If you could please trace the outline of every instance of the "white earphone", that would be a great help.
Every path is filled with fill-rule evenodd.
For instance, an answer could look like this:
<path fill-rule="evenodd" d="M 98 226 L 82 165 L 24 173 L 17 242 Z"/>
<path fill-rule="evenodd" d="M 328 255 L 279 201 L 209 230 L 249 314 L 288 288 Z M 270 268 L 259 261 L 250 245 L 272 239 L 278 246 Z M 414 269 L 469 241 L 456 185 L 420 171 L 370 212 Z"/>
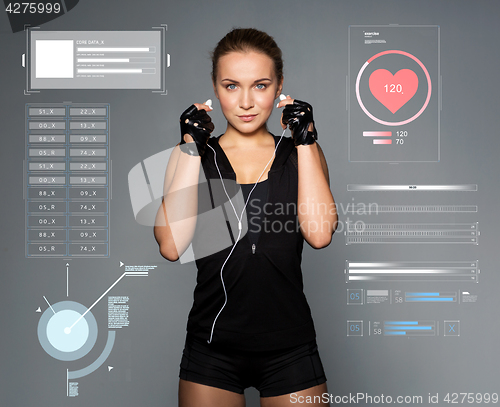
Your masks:
<path fill-rule="evenodd" d="M 280 100 L 281 101 L 287 98 L 286 97 L 284 94 L 280 94 L 279 98 Z M 275 106 L 278 107 L 279 103 L 278 101 L 278 104 Z"/>

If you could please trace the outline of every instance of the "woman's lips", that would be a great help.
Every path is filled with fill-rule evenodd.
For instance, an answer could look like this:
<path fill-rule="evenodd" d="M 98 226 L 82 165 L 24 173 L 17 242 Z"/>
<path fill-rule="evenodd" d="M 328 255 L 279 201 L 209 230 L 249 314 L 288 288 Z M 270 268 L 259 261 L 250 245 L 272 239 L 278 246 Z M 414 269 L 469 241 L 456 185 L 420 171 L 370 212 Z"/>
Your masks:
<path fill-rule="evenodd" d="M 253 120 L 256 116 L 257 115 L 241 115 L 239 116 L 238 116 L 242 121 L 249 122 Z"/>

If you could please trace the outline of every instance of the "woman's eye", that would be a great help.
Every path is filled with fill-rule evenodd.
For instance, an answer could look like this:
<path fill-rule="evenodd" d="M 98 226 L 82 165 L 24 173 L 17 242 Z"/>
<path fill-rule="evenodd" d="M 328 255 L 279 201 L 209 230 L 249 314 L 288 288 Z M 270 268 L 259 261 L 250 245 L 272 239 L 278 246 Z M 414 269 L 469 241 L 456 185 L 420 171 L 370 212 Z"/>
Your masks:
<path fill-rule="evenodd" d="M 229 90 L 233 90 L 236 89 L 236 85 L 234 84 L 230 84 L 225 87 Z"/>
<path fill-rule="evenodd" d="M 257 89 L 261 89 L 261 90 L 266 88 L 266 85 L 264 84 L 257 84 L 256 87 Z"/>

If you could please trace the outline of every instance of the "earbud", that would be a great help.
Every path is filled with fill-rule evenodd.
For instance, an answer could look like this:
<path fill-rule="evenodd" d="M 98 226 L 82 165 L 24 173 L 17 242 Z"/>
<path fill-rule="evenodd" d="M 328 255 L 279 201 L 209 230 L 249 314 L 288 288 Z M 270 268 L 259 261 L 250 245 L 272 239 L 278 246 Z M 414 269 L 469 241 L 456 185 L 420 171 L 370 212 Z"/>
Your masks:
<path fill-rule="evenodd" d="M 210 109 L 214 110 L 213 109 L 212 104 L 212 100 L 210 99 L 208 99 L 204 104 L 210 107 Z"/>
<path fill-rule="evenodd" d="M 280 94 L 279 98 L 280 100 L 281 101 L 287 98 L 286 97 L 284 94 Z M 279 103 L 278 101 L 277 108 L 279 104 Z"/>

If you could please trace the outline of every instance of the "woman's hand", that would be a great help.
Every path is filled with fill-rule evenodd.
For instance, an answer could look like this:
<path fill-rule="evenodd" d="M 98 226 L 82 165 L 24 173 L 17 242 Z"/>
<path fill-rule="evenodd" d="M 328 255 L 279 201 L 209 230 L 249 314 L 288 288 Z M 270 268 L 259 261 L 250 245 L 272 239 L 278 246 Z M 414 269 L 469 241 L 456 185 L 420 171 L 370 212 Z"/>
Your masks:
<path fill-rule="evenodd" d="M 282 114 L 281 121 L 282 128 L 284 129 L 288 126 L 290 129 L 296 146 L 313 144 L 317 139 L 317 132 L 314 125 L 312 106 L 306 102 L 301 101 L 297 99 L 292 99 L 289 95 L 287 98 L 282 100 L 278 103 L 278 107 L 285 107 Z"/>
<path fill-rule="evenodd" d="M 197 155 L 201 156 L 204 154 L 210 134 L 215 128 L 207 112 L 213 110 L 209 105 L 205 104 L 195 103 L 185 110 L 180 117 L 181 145 L 186 145 L 180 149 L 191 155 Z M 196 148 L 192 145 L 193 141 Z"/>

